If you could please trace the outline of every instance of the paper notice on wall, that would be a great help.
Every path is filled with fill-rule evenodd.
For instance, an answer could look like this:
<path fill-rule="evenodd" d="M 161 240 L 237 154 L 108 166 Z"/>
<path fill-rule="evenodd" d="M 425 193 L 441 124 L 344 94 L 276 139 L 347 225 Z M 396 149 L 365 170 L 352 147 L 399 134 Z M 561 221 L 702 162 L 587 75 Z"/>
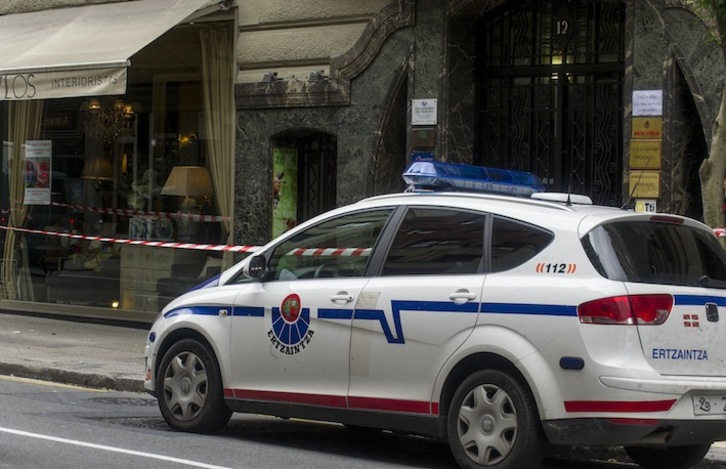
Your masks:
<path fill-rule="evenodd" d="M 633 92 L 633 98 L 632 102 L 633 106 L 633 116 L 662 116 L 662 104 L 663 100 L 662 95 L 663 94 L 662 90 L 638 90 Z"/>
<path fill-rule="evenodd" d="M 50 205 L 51 199 L 52 144 L 52 140 L 30 140 L 25 142 L 25 186 L 24 205 Z"/>

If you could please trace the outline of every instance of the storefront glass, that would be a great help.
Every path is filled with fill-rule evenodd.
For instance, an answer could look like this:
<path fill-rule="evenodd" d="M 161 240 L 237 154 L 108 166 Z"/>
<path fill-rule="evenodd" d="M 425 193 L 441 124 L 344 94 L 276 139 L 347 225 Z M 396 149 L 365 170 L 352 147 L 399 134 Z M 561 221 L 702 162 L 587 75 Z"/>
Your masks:
<path fill-rule="evenodd" d="M 220 144 L 219 126 L 233 127 L 231 113 L 211 112 L 232 93 L 233 48 L 232 33 L 228 23 L 174 28 L 130 58 L 126 94 L 9 101 L 0 102 L 0 136 L 2 140 L 1 220 L 2 260 L 0 267 L 0 301 L 14 301 L 108 309 L 149 313 L 152 317 L 170 300 L 222 269 L 221 255 L 209 250 L 148 246 L 157 242 L 183 242 L 194 246 L 224 244 L 229 238 L 229 196 L 218 197 L 219 189 L 228 190 L 233 139 Z M 210 70 L 226 79 L 216 79 Z"/>

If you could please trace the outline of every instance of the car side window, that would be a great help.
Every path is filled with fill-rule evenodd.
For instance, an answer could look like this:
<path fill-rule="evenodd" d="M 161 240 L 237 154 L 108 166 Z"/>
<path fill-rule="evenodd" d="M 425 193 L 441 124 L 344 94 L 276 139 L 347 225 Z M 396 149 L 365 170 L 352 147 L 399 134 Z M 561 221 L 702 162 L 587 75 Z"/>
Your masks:
<path fill-rule="evenodd" d="M 451 209 L 409 208 L 396 234 L 383 266 L 382 275 L 386 276 L 401 275 L 421 275 L 468 274 L 480 272 L 483 267 L 483 247 L 485 220 L 485 214 Z"/>
<path fill-rule="evenodd" d="M 268 263 L 267 281 L 314 278 L 356 277 L 364 275 L 373 248 L 393 209 L 380 209 L 343 215 L 314 225 L 286 240 L 274 248 Z"/>
<path fill-rule="evenodd" d="M 491 250 L 491 272 L 500 272 L 514 268 L 529 260 L 551 243 L 553 239 L 553 234 L 538 227 L 502 217 L 495 216 L 493 220 Z"/>

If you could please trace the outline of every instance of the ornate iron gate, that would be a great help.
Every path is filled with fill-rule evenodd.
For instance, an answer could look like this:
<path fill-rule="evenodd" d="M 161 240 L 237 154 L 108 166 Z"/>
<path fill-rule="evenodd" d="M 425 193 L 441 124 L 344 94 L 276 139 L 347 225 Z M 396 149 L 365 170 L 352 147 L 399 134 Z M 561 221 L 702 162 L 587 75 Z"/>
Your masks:
<path fill-rule="evenodd" d="M 298 221 L 304 221 L 326 211 L 336 207 L 336 176 L 337 140 L 335 136 L 323 133 L 315 133 L 298 141 L 300 158 L 299 167 L 299 177 L 298 186 L 300 190 L 298 212 Z"/>
<path fill-rule="evenodd" d="M 552 0 L 543 2 L 527 0 L 506 2 L 478 22 L 478 88 L 479 114 L 478 149 L 480 164 L 490 166 L 531 171 L 540 176 L 550 190 L 589 194 L 597 204 L 618 205 L 621 199 L 622 157 L 622 86 L 624 70 L 624 3 L 617 1 Z"/>

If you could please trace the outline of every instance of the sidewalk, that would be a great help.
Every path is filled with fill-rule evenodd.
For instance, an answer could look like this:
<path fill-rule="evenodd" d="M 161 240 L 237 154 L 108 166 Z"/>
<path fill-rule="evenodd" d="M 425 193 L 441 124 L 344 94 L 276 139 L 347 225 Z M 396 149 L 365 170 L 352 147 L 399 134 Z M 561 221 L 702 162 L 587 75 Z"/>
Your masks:
<path fill-rule="evenodd" d="M 30 316 L 19 314 L 0 314 L 0 374 L 39 379 L 83 386 L 113 389 L 123 391 L 143 391 L 144 367 L 144 351 L 147 329 Z"/>

